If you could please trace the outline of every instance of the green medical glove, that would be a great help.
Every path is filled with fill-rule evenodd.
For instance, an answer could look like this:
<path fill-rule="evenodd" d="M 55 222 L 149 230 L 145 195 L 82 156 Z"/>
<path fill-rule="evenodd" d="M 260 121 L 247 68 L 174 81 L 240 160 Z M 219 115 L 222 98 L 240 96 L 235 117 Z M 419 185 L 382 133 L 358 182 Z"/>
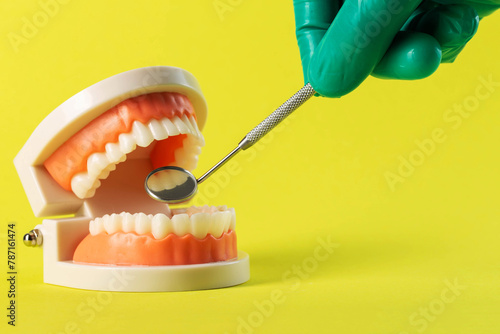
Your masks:
<path fill-rule="evenodd" d="M 428 76 L 434 72 L 441 62 L 453 62 L 459 53 L 476 32 L 480 18 L 490 14 L 500 7 L 500 0 L 477 0 L 482 2 L 460 0 L 362 0 L 294 0 L 297 42 L 299 46 L 305 81 L 310 83 L 319 94 L 328 97 L 339 97 L 353 91 L 370 74 L 376 77 L 390 79 L 420 79 Z"/>

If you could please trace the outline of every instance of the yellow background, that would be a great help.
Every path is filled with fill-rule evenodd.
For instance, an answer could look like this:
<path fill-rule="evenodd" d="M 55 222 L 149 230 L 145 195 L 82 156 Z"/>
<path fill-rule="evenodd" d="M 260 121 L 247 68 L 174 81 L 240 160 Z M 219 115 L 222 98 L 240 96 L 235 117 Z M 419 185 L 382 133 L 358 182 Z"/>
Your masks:
<path fill-rule="evenodd" d="M 227 204 L 236 208 L 239 247 L 251 255 L 251 280 L 240 286 L 216 290 L 173 293 L 103 293 L 65 288 L 42 283 L 42 249 L 29 249 L 20 243 L 22 235 L 42 221 L 34 217 L 11 161 L 40 121 L 60 103 L 93 83 L 126 70 L 151 65 L 170 65 L 184 68 L 197 76 L 209 104 L 209 117 L 204 133 L 207 143 L 195 174 L 199 175 L 234 147 L 243 135 L 302 85 L 301 71 L 294 33 L 292 1 L 222 0 L 230 9 L 220 15 L 214 8 L 215 1 L 68 1 L 16 51 L 9 41 L 9 33 L 22 34 L 23 18 L 31 21 L 44 8 L 37 0 L 3 1 L 0 5 L 0 97 L 2 114 L 1 177 L 1 254 L 6 254 L 7 222 L 16 222 L 18 247 L 17 325 L 14 330 L 6 325 L 7 290 L 5 278 L 1 278 L 1 332 L 38 333 L 81 333 L 115 332 L 132 333 L 384 333 L 388 334 L 439 333 L 498 333 L 500 329 L 499 189 L 500 91 L 498 84 L 486 99 L 475 100 L 476 89 L 487 92 L 478 77 L 500 82 L 499 13 L 482 21 L 477 34 L 454 64 L 442 66 L 431 78 L 412 82 L 384 81 L 370 78 L 353 93 L 341 99 L 314 98 L 298 111 L 291 120 L 257 147 L 236 157 L 233 174 L 226 180 L 213 178 L 199 189 L 211 204 Z M 430 139 L 435 128 L 442 129 L 447 137 L 413 172 L 391 188 L 386 180 L 387 172 L 397 173 L 401 158 L 418 157 L 416 140 Z M 455 104 L 480 102 L 456 129 L 443 118 Z M 338 244 L 331 255 L 315 257 L 320 237 Z M 6 255 L 1 255 L 2 273 L 6 272 Z M 94 298 L 98 302 L 95 313 L 89 305 Z M 450 290 L 449 284 L 459 284 L 459 290 Z M 90 311 L 84 317 L 77 309 Z"/>

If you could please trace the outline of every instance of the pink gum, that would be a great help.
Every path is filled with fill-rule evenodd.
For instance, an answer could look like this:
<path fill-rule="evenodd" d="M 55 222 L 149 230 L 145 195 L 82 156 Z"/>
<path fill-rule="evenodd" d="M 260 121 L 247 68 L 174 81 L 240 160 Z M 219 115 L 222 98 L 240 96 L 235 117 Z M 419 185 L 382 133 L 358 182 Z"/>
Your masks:
<path fill-rule="evenodd" d="M 198 239 L 190 234 L 180 237 L 174 234 L 170 234 L 166 237 L 160 240 L 155 239 L 151 234 L 145 235 L 138 235 L 134 233 L 128 233 L 120 232 L 109 235 L 105 232 L 93 236 L 89 234 L 78 246 L 74 254 L 73 262 L 92 264 L 125 265 L 145 265 L 149 266 L 199 264 L 229 260 L 237 257 L 236 233 L 232 230 L 218 238 L 216 238 L 209 234 L 203 239 Z"/>

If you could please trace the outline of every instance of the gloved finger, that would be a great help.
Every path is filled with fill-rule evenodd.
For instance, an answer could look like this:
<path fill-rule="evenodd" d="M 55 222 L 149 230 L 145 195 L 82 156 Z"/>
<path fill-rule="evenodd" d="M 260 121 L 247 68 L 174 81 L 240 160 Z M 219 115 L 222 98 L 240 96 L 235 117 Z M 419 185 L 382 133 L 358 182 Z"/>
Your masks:
<path fill-rule="evenodd" d="M 315 50 L 310 62 L 308 72 L 308 80 L 319 94 L 329 97 L 339 97 L 352 91 L 370 74 L 382 58 L 396 34 L 411 14 L 419 4 L 421 0 L 346 0 L 336 16 L 334 21 Z"/>
<path fill-rule="evenodd" d="M 500 0 L 434 0 L 434 2 L 445 5 L 450 5 L 458 3 L 468 5 L 471 7 L 473 7 L 478 14 L 479 18 L 482 18 L 486 16 L 490 15 L 500 7 Z"/>
<path fill-rule="evenodd" d="M 427 12 L 424 12 L 416 16 L 405 26 L 405 30 L 422 32 L 431 35 L 438 41 L 441 46 L 442 52 L 442 62 L 447 63 L 453 62 L 469 40 L 473 37 L 477 30 L 479 22 L 479 16 L 473 7 L 461 4 L 459 5 L 442 5 L 434 8 Z"/>
<path fill-rule="evenodd" d="M 293 0 L 296 29 L 296 36 L 299 48 L 305 81 L 307 82 L 306 72 L 312 55 L 317 46 L 330 26 L 340 7 L 339 0 Z"/>
<path fill-rule="evenodd" d="M 418 32 L 410 32 L 402 31 L 397 34 L 390 47 L 372 72 L 372 76 L 385 79 L 396 79 L 411 80 L 424 78 L 435 72 L 441 61 L 441 49 L 437 40 L 430 35 Z"/>

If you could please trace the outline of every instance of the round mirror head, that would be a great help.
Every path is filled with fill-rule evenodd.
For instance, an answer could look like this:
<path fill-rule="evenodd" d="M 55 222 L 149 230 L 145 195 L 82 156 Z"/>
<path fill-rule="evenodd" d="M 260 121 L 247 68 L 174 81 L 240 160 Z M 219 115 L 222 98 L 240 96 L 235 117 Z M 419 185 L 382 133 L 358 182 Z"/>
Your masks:
<path fill-rule="evenodd" d="M 182 168 L 174 166 L 167 166 L 165 167 L 161 167 L 148 174 L 145 181 L 145 188 L 150 197 L 156 200 L 173 204 L 183 202 L 189 200 L 196 194 L 197 188 L 197 181 L 193 174 Z"/>

